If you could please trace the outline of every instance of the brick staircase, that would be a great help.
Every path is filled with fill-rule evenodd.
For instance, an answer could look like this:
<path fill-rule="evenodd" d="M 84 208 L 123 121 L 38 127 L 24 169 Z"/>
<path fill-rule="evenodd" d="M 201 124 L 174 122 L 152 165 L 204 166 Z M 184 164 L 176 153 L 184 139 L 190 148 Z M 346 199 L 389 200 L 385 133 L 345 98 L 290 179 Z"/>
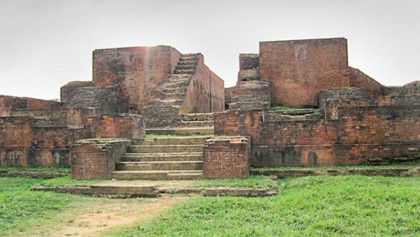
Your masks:
<path fill-rule="evenodd" d="M 116 163 L 116 169 L 113 173 L 113 178 L 118 179 L 126 179 L 173 180 L 198 179 L 203 176 L 203 148 L 205 140 L 213 136 L 214 130 L 214 118 L 212 113 L 199 113 L 195 114 L 187 114 L 181 115 L 181 123 L 180 127 L 168 128 L 160 128 L 146 129 L 146 134 L 165 135 L 177 135 L 176 137 L 160 138 L 147 138 L 133 141 L 133 145 L 129 146 L 126 153 L 120 162 Z"/>
<path fill-rule="evenodd" d="M 196 71 L 197 66 L 200 54 L 185 54 L 181 55 L 171 78 L 160 85 L 153 90 L 154 97 L 158 99 L 151 100 L 148 105 L 144 108 L 143 113 L 147 127 L 166 127 L 177 123 L 178 117 L 175 115 L 178 115 L 182 106 L 186 94 L 187 88 L 191 85 L 191 80 Z"/>
<path fill-rule="evenodd" d="M 125 155 L 120 162 L 116 163 L 116 169 L 113 173 L 113 178 L 118 179 L 125 179 L 172 180 L 179 180 L 198 179 L 202 177 L 203 173 L 203 146 L 208 136 L 203 136 L 199 137 L 184 137 L 162 138 L 148 138 L 134 141 L 134 145 L 129 146 Z"/>
<path fill-rule="evenodd" d="M 167 135 L 187 136 L 196 135 L 212 135 L 214 132 L 214 118 L 213 113 L 195 113 L 191 114 L 187 114 L 179 115 L 180 121 L 177 122 L 178 126 L 174 127 L 154 128 L 150 128 L 146 129 L 146 134 Z"/>

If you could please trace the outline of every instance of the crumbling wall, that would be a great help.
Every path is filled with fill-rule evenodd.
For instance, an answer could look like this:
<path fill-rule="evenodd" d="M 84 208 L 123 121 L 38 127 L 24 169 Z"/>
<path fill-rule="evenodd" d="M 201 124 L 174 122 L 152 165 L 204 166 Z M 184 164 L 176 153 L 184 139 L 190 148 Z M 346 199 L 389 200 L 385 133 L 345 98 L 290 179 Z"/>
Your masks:
<path fill-rule="evenodd" d="M 266 81 L 262 81 L 260 77 L 259 66 L 259 54 L 240 54 L 239 58 L 240 64 L 240 70 L 238 74 L 238 80 L 235 86 L 229 90 L 229 101 L 228 108 L 234 110 L 266 109 L 270 108 L 270 102 L 271 98 L 270 93 L 270 82 Z"/>
<path fill-rule="evenodd" d="M 252 110 L 248 111 L 227 111 L 215 114 L 215 135 L 235 135 L 250 136 L 252 143 L 252 165 L 256 167 L 265 167 L 311 165 L 353 165 L 366 163 L 377 164 L 382 164 L 408 162 L 417 162 L 420 158 L 420 139 L 418 135 L 420 128 L 420 123 L 418 119 L 420 112 L 420 106 L 414 103 L 408 104 L 409 99 L 405 100 L 405 104 L 381 106 L 375 97 L 368 96 L 367 89 L 351 88 L 323 90 L 320 94 L 321 109 L 316 109 L 277 111 Z M 418 93 L 415 84 L 411 84 L 404 89 L 406 97 L 409 98 Z"/>
<path fill-rule="evenodd" d="M 320 90 L 331 88 L 349 87 L 349 79 L 347 49 L 347 40 L 343 38 L 334 38 L 330 39 L 321 39 L 260 42 L 260 52 L 259 63 L 261 80 L 269 81 L 271 84 L 271 93 L 272 105 L 283 105 L 293 107 L 308 107 L 317 106 L 317 95 Z"/>
<path fill-rule="evenodd" d="M 369 94 L 373 96 L 377 96 L 381 95 L 382 91 L 382 85 L 375 80 L 356 68 L 349 67 L 349 83 L 350 87 L 362 88 L 366 89 Z"/>
<path fill-rule="evenodd" d="M 215 112 L 224 110 L 224 81 L 208 68 L 205 64 L 203 55 L 199 53 L 199 59 L 197 64 L 196 71 L 193 76 L 190 84 L 186 92 L 181 110 L 183 114 L 184 113 L 202 113 Z"/>
<path fill-rule="evenodd" d="M 102 114 L 116 113 L 120 112 L 121 104 L 122 104 L 119 99 L 119 88 L 115 86 L 110 86 L 106 87 L 81 87 L 73 88 L 71 91 L 72 94 L 67 96 L 64 108 L 97 108 L 98 112 Z"/>
<path fill-rule="evenodd" d="M 66 103 L 68 100 L 73 98 L 74 96 L 74 90 L 78 88 L 88 87 L 92 87 L 93 86 L 93 82 L 91 81 L 71 81 L 73 82 L 69 82 L 60 88 L 60 101 L 64 103 Z"/>
<path fill-rule="evenodd" d="M 157 86 L 163 81 L 169 78 L 174 70 L 180 54 L 176 49 L 168 46 L 157 46 L 155 47 L 137 47 L 125 48 L 101 49 L 93 51 L 93 83 L 95 87 L 118 86 L 120 90 L 120 98 L 123 103 L 121 112 L 125 112 L 134 111 L 141 112 L 150 100 L 152 95 L 151 90 Z"/>

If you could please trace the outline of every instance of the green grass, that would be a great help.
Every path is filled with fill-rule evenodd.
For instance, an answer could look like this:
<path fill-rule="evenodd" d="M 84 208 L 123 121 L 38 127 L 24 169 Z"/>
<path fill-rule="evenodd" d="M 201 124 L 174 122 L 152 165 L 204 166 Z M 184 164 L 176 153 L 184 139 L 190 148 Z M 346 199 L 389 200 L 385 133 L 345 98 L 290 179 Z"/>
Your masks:
<path fill-rule="evenodd" d="M 52 218 L 63 210 L 70 208 L 78 200 L 82 200 L 82 198 L 64 194 L 59 194 L 48 192 L 38 192 L 30 191 L 30 188 L 38 184 L 43 181 L 42 179 L 20 178 L 0 178 L 0 236 L 14 236 L 18 233 L 26 230 L 32 226 L 37 224 L 40 219 Z"/>
<path fill-rule="evenodd" d="M 195 187 L 211 188 L 224 187 L 241 188 L 264 189 L 266 189 L 273 190 L 277 188 L 277 181 L 273 180 L 274 177 L 260 176 L 250 176 L 249 178 L 244 180 L 238 179 L 232 179 L 210 180 L 198 180 L 194 181 Z"/>
<path fill-rule="evenodd" d="M 158 218 L 148 222 L 131 227 L 120 228 L 104 235 L 107 236 L 420 236 L 420 177 L 411 177 L 407 178 L 395 177 L 336 176 L 291 178 L 279 182 L 280 195 L 264 198 L 205 197 L 197 197 L 186 203 L 179 205 L 165 213 Z"/>
<path fill-rule="evenodd" d="M 71 168 L 59 167 L 39 167 L 35 168 L 18 166 L 14 167 L 0 166 L 0 171 L 17 171 L 36 172 L 43 172 L 57 174 L 71 174 Z"/>

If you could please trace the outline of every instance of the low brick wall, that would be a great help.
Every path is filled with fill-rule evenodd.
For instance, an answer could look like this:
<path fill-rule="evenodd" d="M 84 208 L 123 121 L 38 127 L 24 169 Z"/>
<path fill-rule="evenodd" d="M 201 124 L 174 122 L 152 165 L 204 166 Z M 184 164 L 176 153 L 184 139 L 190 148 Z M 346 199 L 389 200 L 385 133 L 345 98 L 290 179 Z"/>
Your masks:
<path fill-rule="evenodd" d="M 250 139 L 245 137 L 215 137 L 207 140 L 203 152 L 203 163 L 204 177 L 210 179 L 222 179 L 226 178 L 235 179 L 243 179 L 249 177 L 250 159 Z"/>
<path fill-rule="evenodd" d="M 72 177 L 75 179 L 111 179 L 112 171 L 115 171 L 115 163 L 119 161 L 124 154 L 127 147 L 131 142 L 130 140 L 120 139 L 114 139 L 91 139 L 81 140 L 72 145 L 71 149 L 72 167 Z"/>

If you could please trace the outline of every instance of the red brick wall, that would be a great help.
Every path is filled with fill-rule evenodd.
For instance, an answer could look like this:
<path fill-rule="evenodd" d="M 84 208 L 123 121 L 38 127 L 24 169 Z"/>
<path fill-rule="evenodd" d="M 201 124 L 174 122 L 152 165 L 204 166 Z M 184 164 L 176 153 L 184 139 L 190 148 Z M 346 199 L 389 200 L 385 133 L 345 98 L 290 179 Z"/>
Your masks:
<path fill-rule="evenodd" d="M 349 87 L 349 78 L 347 52 L 347 40 L 343 38 L 337 38 L 333 39 L 324 39 L 304 40 L 260 42 L 260 62 L 259 60 L 261 80 L 266 80 L 271 82 L 271 96 L 273 105 L 282 105 L 296 107 L 313 106 L 317 106 L 317 95 L 320 90 L 324 89 L 342 87 Z"/>
<path fill-rule="evenodd" d="M 382 93 L 382 85 L 372 78 L 362 72 L 358 69 L 350 67 L 349 68 L 350 75 L 349 79 L 350 87 L 363 88 L 365 88 L 369 94 L 369 95 L 378 96 Z"/>
<path fill-rule="evenodd" d="M 142 117 L 137 115 L 117 114 L 111 115 L 103 115 L 89 118 L 88 125 L 93 133 L 91 137 L 96 138 L 118 138 L 135 139 L 139 139 L 144 138 L 145 132 L 144 123 Z"/>
<path fill-rule="evenodd" d="M 60 109 L 63 105 L 62 103 L 58 102 L 38 99 L 23 97 L 8 96 L 0 95 L 0 117 L 5 116 L 10 116 L 13 110 L 30 110 L 34 109 L 51 110 Z"/>
<path fill-rule="evenodd" d="M 197 67 L 197 70 L 193 77 L 184 99 L 183 105 L 181 109 L 183 113 L 198 113 L 215 112 L 224 110 L 224 81 L 209 69 L 204 63 L 204 57 L 200 53 L 200 56 Z"/>
<path fill-rule="evenodd" d="M 94 86 L 100 87 L 107 86 L 120 86 L 120 99 L 125 102 L 125 111 L 133 110 L 141 112 L 151 98 L 151 90 L 163 81 L 168 79 L 171 75 L 181 54 L 174 48 L 167 46 L 158 46 L 156 47 L 134 47 L 128 48 L 106 49 L 95 50 L 93 53 L 93 80 Z"/>
<path fill-rule="evenodd" d="M 250 140 L 244 137 L 227 137 L 219 138 L 215 137 L 206 141 L 206 144 L 203 150 L 203 167 L 204 177 L 210 179 L 227 179 L 225 178 L 234 179 L 243 179 L 249 177 L 250 161 Z"/>
<path fill-rule="evenodd" d="M 112 171 L 115 170 L 115 163 L 118 162 L 125 152 L 129 142 L 128 140 L 92 139 L 82 140 L 72 145 L 71 149 L 72 165 L 72 177 L 75 179 L 112 179 Z"/>
<path fill-rule="evenodd" d="M 292 166 L 303 165 L 349 165 L 360 164 L 373 159 L 391 160 L 397 157 L 420 159 L 420 138 L 418 134 L 420 130 L 420 123 L 418 119 L 420 112 L 420 106 L 357 106 L 338 107 L 336 118 L 332 120 L 328 119 L 287 121 L 265 121 L 263 111 L 228 111 L 215 114 L 215 135 L 234 135 L 251 136 L 252 146 L 252 165 L 259 167 Z"/>
<path fill-rule="evenodd" d="M 82 138 L 85 134 L 83 128 L 68 128 L 67 126 L 53 125 L 45 125 L 41 120 L 30 117 L 4 117 L 0 118 L 0 165 L 7 166 L 27 166 L 31 167 L 50 166 L 67 166 L 71 163 L 69 162 L 68 149 L 70 144 L 75 141 Z"/>

